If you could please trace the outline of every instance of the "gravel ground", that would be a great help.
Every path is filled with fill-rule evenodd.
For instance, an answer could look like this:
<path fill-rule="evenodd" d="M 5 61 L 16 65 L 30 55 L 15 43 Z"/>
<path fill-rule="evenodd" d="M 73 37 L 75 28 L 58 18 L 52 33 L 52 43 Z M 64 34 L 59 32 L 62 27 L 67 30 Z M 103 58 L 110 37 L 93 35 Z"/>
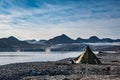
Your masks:
<path fill-rule="evenodd" d="M 120 80 L 120 53 L 113 53 L 107 54 L 109 53 L 103 53 L 105 54 L 98 55 L 98 57 L 102 62 L 103 63 L 98 65 L 84 64 L 71 64 L 70 65 L 69 60 L 73 58 L 69 58 L 67 59 L 51 62 L 37 62 L 21 63 L 17 63 L 5 65 L 0 66 L 0 80 Z"/>

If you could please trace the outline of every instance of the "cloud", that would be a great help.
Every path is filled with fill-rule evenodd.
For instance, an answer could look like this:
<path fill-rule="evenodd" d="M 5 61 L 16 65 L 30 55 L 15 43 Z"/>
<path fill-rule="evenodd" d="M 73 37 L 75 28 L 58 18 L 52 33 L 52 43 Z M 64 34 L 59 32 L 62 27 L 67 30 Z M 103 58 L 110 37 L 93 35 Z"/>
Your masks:
<path fill-rule="evenodd" d="M 120 17 L 119 12 L 120 14 L 120 9 L 119 4 L 120 6 L 120 1 L 108 0 L 104 1 L 104 0 L 99 1 L 99 0 L 90 1 L 86 0 L 76 0 L 64 1 L 63 3 L 63 0 L 58 1 L 54 0 L 48 1 L 50 0 L 5 0 L 1 0 L 0 5 L 1 5 L 0 8 L 0 35 L 3 36 L 15 35 L 22 39 L 34 38 L 38 39 L 46 37 L 44 38 L 48 39 L 49 38 L 60 34 L 65 33 L 69 35 L 74 38 L 78 37 L 79 36 L 83 37 L 87 37 L 95 34 L 101 37 L 103 36 L 107 37 L 108 36 L 114 38 L 120 38 L 119 32 L 118 30 L 120 29 L 119 26 Z M 114 30 L 115 32 L 113 33 L 110 31 Z M 6 32 L 1 32 L 3 30 Z M 91 30 L 94 29 L 96 30 Z"/>
<path fill-rule="evenodd" d="M 107 5 L 105 3 L 103 4 L 103 2 L 99 4 L 95 1 L 95 4 L 97 4 L 97 5 L 93 5 L 92 6 L 87 3 L 83 2 L 75 4 L 58 5 L 53 5 L 48 3 L 44 3 L 44 6 L 40 4 L 37 4 L 39 6 L 43 6 L 42 8 L 38 8 L 37 6 L 37 8 L 31 5 L 31 7 L 29 2 L 28 4 L 27 1 L 28 0 L 24 0 L 25 2 L 23 5 L 23 0 L 20 3 L 20 1 L 16 1 L 16 2 L 13 0 L 15 2 L 13 3 L 9 1 L 7 2 L 10 3 L 11 7 L 11 9 L 7 9 L 9 10 L 5 11 L 11 13 L 11 19 L 13 19 L 13 24 L 16 19 L 18 20 L 18 21 L 15 21 L 19 23 L 19 21 L 20 20 L 24 20 L 25 22 L 25 19 L 26 18 L 26 22 L 30 22 L 31 24 L 31 19 L 33 24 L 40 23 L 46 23 L 46 22 L 53 23 L 58 22 L 59 24 L 59 22 L 72 20 L 72 21 L 76 20 L 91 19 L 112 18 L 110 17 L 115 18 L 119 18 L 120 16 L 118 13 L 119 13 L 119 10 L 115 11 L 117 9 L 114 9 L 114 4 L 111 9 L 111 5 L 107 6 L 104 5 Z M 39 3 L 38 1 L 34 0 L 32 1 L 34 2 L 30 4 L 32 4 L 36 5 L 37 2 Z M 30 7 L 30 8 L 29 10 L 26 6 L 25 8 L 23 7 L 27 5 L 29 5 Z M 20 7 L 21 6 L 16 6 L 15 3 L 19 4 L 20 5 L 22 6 Z M 95 6 L 99 6 L 99 7 L 96 8 Z M 100 7 L 99 5 L 101 4 L 102 4 Z M 26 17 L 24 19 L 23 17 L 24 17 Z M 102 6 L 103 6 L 106 7 L 102 7 Z M 101 7 L 103 8 L 101 9 Z M 44 22 L 42 22 L 43 20 Z M 34 20 L 36 21 L 33 21 Z"/>
<path fill-rule="evenodd" d="M 72 38 L 75 39 L 78 37 L 87 38 L 91 36 L 92 35 L 96 35 L 101 38 L 108 37 L 108 36 L 112 38 L 119 38 L 120 36 L 118 33 L 119 33 L 119 24 L 120 18 L 119 20 L 114 19 L 110 20 L 103 20 L 89 21 L 83 22 L 85 21 L 70 22 L 59 24 L 55 25 L 57 24 L 52 24 L 47 26 L 46 28 L 42 27 L 35 27 L 31 25 L 31 26 L 26 24 L 25 26 L 25 24 L 21 26 L 18 26 L 18 28 L 9 27 L 9 29 L 8 28 L 8 27 L 5 28 L 9 30 L 4 30 L 5 31 L 0 33 L 5 35 L 3 36 L 9 36 L 13 35 L 19 38 L 20 39 L 34 39 L 34 38 L 38 40 L 43 39 L 49 39 L 55 36 L 63 34 L 63 33 L 66 34 Z M 112 25 L 111 27 L 112 23 L 115 23 L 114 28 Z M 4 27 L 3 29 L 5 29 Z"/>

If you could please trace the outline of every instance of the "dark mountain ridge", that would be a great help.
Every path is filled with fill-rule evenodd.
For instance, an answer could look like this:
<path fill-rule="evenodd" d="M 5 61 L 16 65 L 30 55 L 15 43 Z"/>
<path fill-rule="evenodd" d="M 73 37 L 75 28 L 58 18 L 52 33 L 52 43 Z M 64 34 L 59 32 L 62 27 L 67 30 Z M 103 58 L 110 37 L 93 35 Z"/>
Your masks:
<path fill-rule="evenodd" d="M 74 40 L 70 38 L 64 34 L 61 35 L 48 40 L 46 43 L 49 44 L 56 44 L 69 43 L 74 43 Z"/>
<path fill-rule="evenodd" d="M 64 43 L 62 44 L 67 43 L 91 43 L 104 42 L 102 43 L 109 42 L 120 42 L 120 39 L 116 39 L 106 38 L 101 39 L 96 36 L 92 36 L 87 39 L 84 39 L 79 37 L 75 40 L 71 38 L 64 34 L 62 34 L 62 35 L 54 37 L 48 40 L 40 40 L 37 42 L 43 42 L 47 44 L 60 44 Z M 31 41 L 35 42 L 36 40 L 35 39 L 31 40 L 27 40 L 23 41 L 19 40 L 15 37 L 13 36 L 11 36 L 7 38 L 0 38 L 0 42 L 1 44 L 5 43 L 6 44 L 17 44 L 15 45 L 25 44 L 29 45 L 28 41 L 29 41 L 33 42 Z"/>
<path fill-rule="evenodd" d="M 70 38 L 66 35 L 65 34 L 58 36 L 48 40 L 47 42 L 46 40 L 47 44 L 56 44 L 69 43 L 91 43 L 104 42 L 120 42 L 120 39 L 114 39 L 106 38 L 100 39 L 96 36 L 92 36 L 88 39 L 77 38 L 76 40 Z"/>
<path fill-rule="evenodd" d="M 59 49 L 61 47 L 62 50 L 65 50 L 62 48 L 66 48 L 67 50 L 71 50 L 75 49 L 76 51 L 76 47 L 79 48 L 83 46 L 81 45 L 77 45 L 80 43 L 100 43 L 115 42 L 120 42 L 120 39 L 113 39 L 107 38 L 99 39 L 98 37 L 94 36 L 92 36 L 88 39 L 77 38 L 76 40 L 72 39 L 66 35 L 65 34 L 61 34 L 63 35 L 57 36 L 48 40 L 42 40 L 38 41 L 34 40 L 28 40 L 22 41 L 17 39 L 16 37 L 12 36 L 11 36 L 7 38 L 0 38 L 0 51 L 18 51 L 16 50 L 25 51 L 45 51 L 46 48 L 51 46 L 53 47 L 54 45 L 58 46 Z M 58 44 L 63 44 L 61 45 L 56 45 Z M 27 42 L 30 41 L 30 43 Z M 75 44 L 75 45 L 73 44 L 74 42 Z M 55 48 L 54 46 L 53 50 Z M 64 45 L 65 44 L 67 45 Z"/>
<path fill-rule="evenodd" d="M 14 37 L 14 36 L 11 36 L 7 38 L 0 38 L 0 51 L 18 51 L 19 49 L 20 51 L 33 51 L 33 48 L 34 50 L 37 49 L 37 50 L 43 50 L 41 49 L 40 45 L 32 45 L 28 43 L 26 41 L 20 41 L 20 40 L 18 40 L 17 38 Z M 34 48 L 35 48 L 35 49 Z"/>

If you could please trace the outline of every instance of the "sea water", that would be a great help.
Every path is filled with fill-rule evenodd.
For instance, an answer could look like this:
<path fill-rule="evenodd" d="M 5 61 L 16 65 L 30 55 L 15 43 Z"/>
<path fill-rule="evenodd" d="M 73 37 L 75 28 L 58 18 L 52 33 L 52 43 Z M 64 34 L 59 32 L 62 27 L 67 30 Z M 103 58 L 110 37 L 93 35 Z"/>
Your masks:
<path fill-rule="evenodd" d="M 0 52 L 0 65 L 3 65 L 12 63 L 16 63 L 31 62 L 37 62 L 40 61 L 38 62 L 43 61 L 55 61 L 67 58 L 72 57 L 77 57 L 78 56 L 83 52 L 79 51 L 77 52 Z M 95 53 L 97 53 L 96 51 Z"/>

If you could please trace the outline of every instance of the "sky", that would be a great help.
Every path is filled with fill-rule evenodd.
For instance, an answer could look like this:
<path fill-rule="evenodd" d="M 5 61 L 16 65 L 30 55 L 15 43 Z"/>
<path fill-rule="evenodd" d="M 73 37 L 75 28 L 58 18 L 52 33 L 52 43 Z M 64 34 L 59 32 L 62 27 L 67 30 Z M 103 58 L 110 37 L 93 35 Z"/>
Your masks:
<path fill-rule="evenodd" d="M 40 40 L 41 39 L 49 39 L 62 34 L 65 34 L 74 39 L 76 39 L 78 37 L 84 38 L 88 38 L 91 36 L 97 36 L 100 38 L 107 38 L 120 39 L 120 0 L 0 0 L 0 38 L 5 37 L 14 36 L 21 40 L 32 39 Z"/>

